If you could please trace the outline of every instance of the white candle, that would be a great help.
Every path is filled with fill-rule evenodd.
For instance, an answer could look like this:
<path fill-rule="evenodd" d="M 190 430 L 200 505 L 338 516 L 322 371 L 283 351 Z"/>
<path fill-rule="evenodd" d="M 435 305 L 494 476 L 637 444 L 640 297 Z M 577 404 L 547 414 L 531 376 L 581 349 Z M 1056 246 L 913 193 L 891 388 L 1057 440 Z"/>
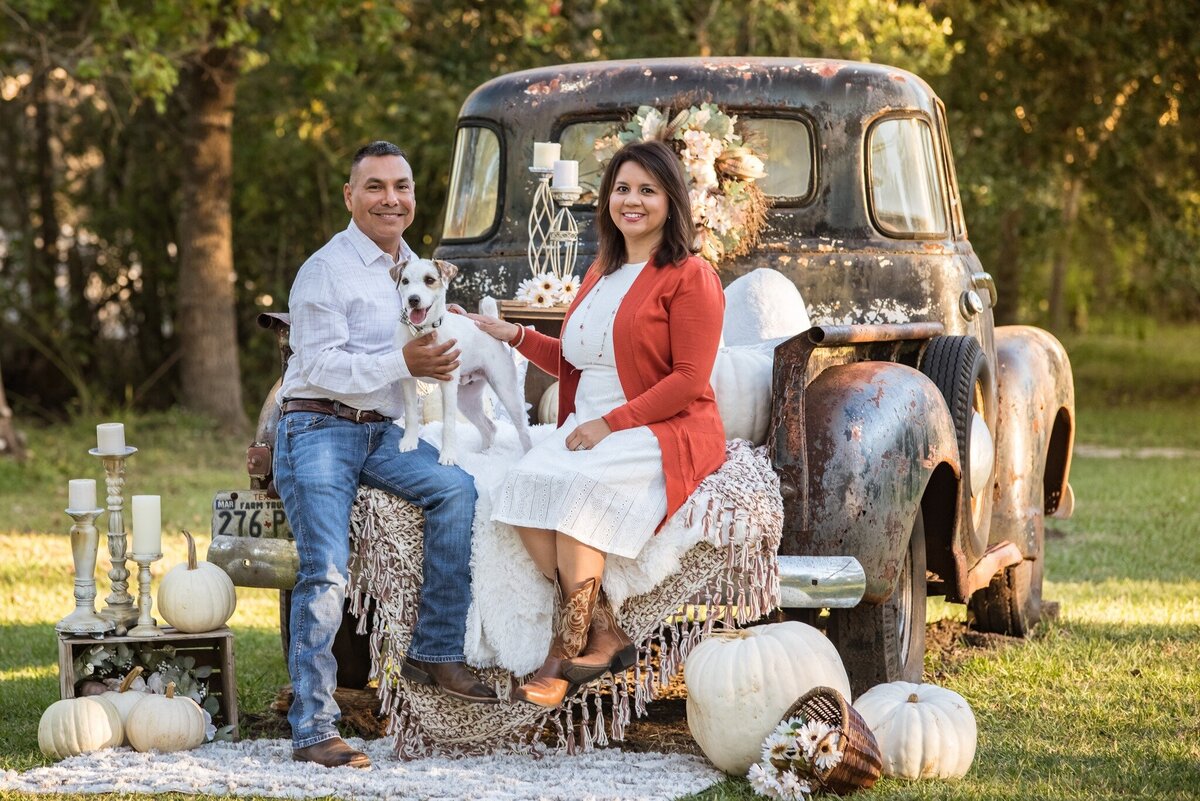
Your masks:
<path fill-rule="evenodd" d="M 534 142 L 533 168 L 542 169 L 551 169 L 555 161 L 558 160 L 561 152 L 561 145 L 558 143 L 544 142 Z"/>
<path fill-rule="evenodd" d="M 97 436 L 98 450 L 100 454 L 124 454 L 125 450 L 124 427 L 122 423 L 106 423 L 97 425 Z"/>
<path fill-rule="evenodd" d="M 553 176 L 552 185 L 557 188 L 568 189 L 578 187 L 578 169 L 579 163 L 575 160 L 555 160 L 553 167 Z"/>
<path fill-rule="evenodd" d="M 137 556 L 161 553 L 161 508 L 160 495 L 133 495 L 132 500 L 133 532 L 132 553 Z"/>
<path fill-rule="evenodd" d="M 69 498 L 68 509 L 75 511 L 96 509 L 96 481 L 92 479 L 71 479 L 69 483 Z"/>

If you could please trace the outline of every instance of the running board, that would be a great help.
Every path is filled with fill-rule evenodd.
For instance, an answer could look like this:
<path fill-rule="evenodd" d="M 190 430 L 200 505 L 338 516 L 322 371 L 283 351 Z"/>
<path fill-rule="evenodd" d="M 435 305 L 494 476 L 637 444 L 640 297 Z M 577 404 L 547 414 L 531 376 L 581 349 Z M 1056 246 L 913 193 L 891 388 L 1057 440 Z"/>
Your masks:
<path fill-rule="evenodd" d="M 866 587 L 865 571 L 857 558 L 845 556 L 829 557 L 786 555 L 780 555 L 778 559 L 780 574 L 780 607 L 785 608 L 852 608 L 858 605 L 864 595 Z"/>

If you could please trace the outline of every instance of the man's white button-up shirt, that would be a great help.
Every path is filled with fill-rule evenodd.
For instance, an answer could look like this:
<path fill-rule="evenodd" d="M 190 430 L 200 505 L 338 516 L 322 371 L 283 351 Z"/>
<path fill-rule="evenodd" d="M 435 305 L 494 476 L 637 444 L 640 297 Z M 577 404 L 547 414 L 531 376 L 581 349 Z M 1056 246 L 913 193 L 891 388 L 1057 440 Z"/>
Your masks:
<path fill-rule="evenodd" d="M 396 262 L 352 222 L 309 258 L 299 270 L 289 296 L 291 358 L 277 399 L 309 398 L 334 400 L 361 410 L 373 410 L 390 417 L 398 417 L 403 413 L 398 381 L 411 375 L 401 351 L 395 348 L 395 335 L 402 308 L 400 298 L 388 271 Z M 402 262 L 414 254 L 402 240 L 399 251 Z"/>

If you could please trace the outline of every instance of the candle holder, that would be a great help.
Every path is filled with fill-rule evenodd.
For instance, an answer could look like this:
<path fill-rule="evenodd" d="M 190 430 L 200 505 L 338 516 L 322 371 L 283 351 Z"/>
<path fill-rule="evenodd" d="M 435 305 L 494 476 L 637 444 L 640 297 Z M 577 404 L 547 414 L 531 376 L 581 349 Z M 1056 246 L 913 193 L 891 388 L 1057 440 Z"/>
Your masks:
<path fill-rule="evenodd" d="M 534 276 L 549 271 L 552 250 L 548 247 L 550 240 L 550 235 L 554 225 L 555 211 L 550 184 L 553 172 L 552 167 L 529 167 L 530 172 L 537 176 L 539 183 L 534 195 L 527 226 L 528 240 L 527 253 L 531 271 Z"/>
<path fill-rule="evenodd" d="M 151 593 L 151 564 L 162 557 L 161 553 L 153 554 L 133 554 L 132 559 L 139 565 L 138 580 L 138 610 L 137 625 L 128 631 L 128 637 L 149 638 L 163 636 L 162 631 L 156 627 L 156 623 L 151 614 L 153 599 Z"/>
<path fill-rule="evenodd" d="M 554 246 L 550 250 L 550 261 L 552 272 L 561 279 L 573 274 L 579 239 L 578 227 L 570 208 L 582 197 L 582 188 L 578 186 L 571 187 L 553 187 L 550 192 L 554 200 L 559 207 L 554 217 L 549 237 Z"/>
<path fill-rule="evenodd" d="M 123 515 L 123 490 L 125 479 L 125 461 L 138 451 L 135 447 L 126 446 L 121 454 L 103 453 L 97 448 L 90 449 L 89 453 L 101 459 L 106 475 L 107 505 L 108 515 L 107 544 L 112 565 L 108 574 L 112 590 L 105 600 L 105 607 L 100 614 L 114 623 L 116 633 L 121 636 L 138 618 L 138 611 L 134 608 L 132 596 L 128 592 L 128 579 L 130 574 L 125 565 L 127 558 L 127 543 Z"/>
<path fill-rule="evenodd" d="M 104 509 L 97 508 L 88 510 L 69 509 L 65 510 L 75 521 L 70 530 L 74 571 L 74 588 L 75 610 L 56 624 L 55 629 L 61 634 L 86 635 L 99 638 L 115 629 L 115 623 L 95 612 L 96 583 L 94 575 L 98 548 L 98 533 L 93 521 Z"/>

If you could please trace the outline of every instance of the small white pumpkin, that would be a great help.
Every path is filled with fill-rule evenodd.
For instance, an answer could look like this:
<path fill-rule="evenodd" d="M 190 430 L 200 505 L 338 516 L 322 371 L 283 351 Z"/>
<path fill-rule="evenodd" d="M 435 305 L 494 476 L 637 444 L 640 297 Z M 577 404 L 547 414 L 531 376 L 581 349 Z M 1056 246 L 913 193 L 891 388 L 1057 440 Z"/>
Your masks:
<path fill-rule="evenodd" d="M 685 667 L 688 724 L 692 735 L 714 766 L 730 774 L 745 775 L 750 765 L 760 759 L 762 742 L 796 699 L 815 686 L 830 686 L 850 698 L 850 685 L 842 662 L 833 644 L 817 629 L 797 621 L 756 626 L 729 633 L 718 632 L 696 647 L 688 657 Z"/>
<path fill-rule="evenodd" d="M 171 681 L 167 686 L 165 695 L 146 694 L 131 711 L 126 727 L 129 743 L 139 752 L 154 750 L 162 752 L 171 752 L 192 749 L 204 742 L 206 725 L 203 712 L 196 702 L 185 696 L 175 696 L 175 684 Z"/>
<path fill-rule="evenodd" d="M 718 350 L 711 378 L 712 385 L 727 439 L 745 439 L 761 446 L 765 441 L 770 421 L 772 386 L 773 357 L 770 353 L 756 347 L 726 347 Z"/>
<path fill-rule="evenodd" d="M 537 416 L 538 423 L 543 424 L 557 424 L 559 391 L 559 382 L 555 381 L 544 391 L 538 403 Z"/>
<path fill-rule="evenodd" d="M 119 714 L 111 703 L 98 695 L 57 701 L 49 706 L 42 714 L 38 728 L 38 744 L 43 754 L 54 759 L 60 759 L 120 745 L 123 740 L 123 729 Z"/>
<path fill-rule="evenodd" d="M 188 543 L 188 561 L 174 566 L 162 579 L 157 596 L 160 613 L 171 626 L 182 632 L 195 633 L 211 631 L 224 625 L 236 610 L 236 594 L 232 580 L 221 568 L 207 561 L 198 563 L 194 538 L 186 529 L 183 533 Z"/>
<path fill-rule="evenodd" d="M 959 693 L 935 685 L 894 682 L 875 686 L 865 693 L 853 704 L 874 734 L 880 748 L 884 775 L 909 779 L 932 778 L 959 778 L 966 774 L 973 760 L 977 743 L 977 726 L 971 707 Z"/>
<path fill-rule="evenodd" d="M 109 702 L 117 711 L 124 728 L 132 709 L 149 693 L 130 689 L 131 684 L 143 671 L 142 666 L 135 666 L 122 681 L 117 690 L 112 690 L 105 692 L 99 697 Z M 128 744 L 127 729 L 121 744 Z"/>

